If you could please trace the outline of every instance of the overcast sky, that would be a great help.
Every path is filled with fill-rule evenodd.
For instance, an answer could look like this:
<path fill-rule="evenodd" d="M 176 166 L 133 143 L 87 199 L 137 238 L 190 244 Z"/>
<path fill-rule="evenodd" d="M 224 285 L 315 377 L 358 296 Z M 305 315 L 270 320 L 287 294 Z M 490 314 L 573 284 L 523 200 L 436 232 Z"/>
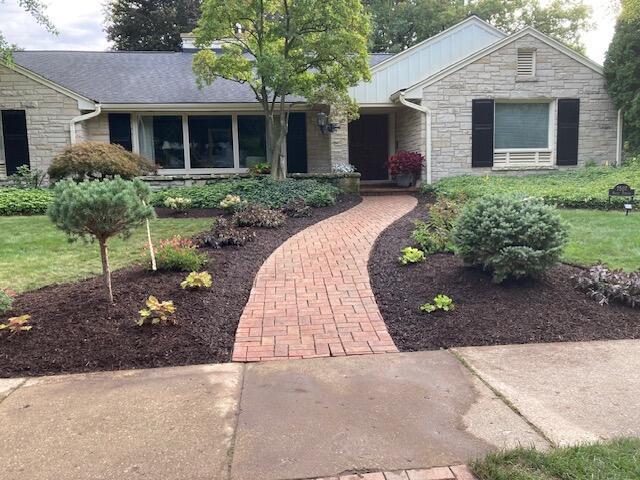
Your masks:
<path fill-rule="evenodd" d="M 110 48 L 103 30 L 104 6 L 105 0 L 42 0 L 48 7 L 48 15 L 60 32 L 58 36 L 51 35 L 18 7 L 17 0 L 0 0 L 0 29 L 8 41 L 16 44 L 25 49 L 72 50 L 104 50 Z M 593 9 L 593 20 L 596 24 L 596 29 L 584 36 L 587 49 L 587 55 L 599 63 L 603 62 L 605 52 L 613 34 L 615 18 L 609 7 L 609 2 L 604 0 L 585 0 Z"/>

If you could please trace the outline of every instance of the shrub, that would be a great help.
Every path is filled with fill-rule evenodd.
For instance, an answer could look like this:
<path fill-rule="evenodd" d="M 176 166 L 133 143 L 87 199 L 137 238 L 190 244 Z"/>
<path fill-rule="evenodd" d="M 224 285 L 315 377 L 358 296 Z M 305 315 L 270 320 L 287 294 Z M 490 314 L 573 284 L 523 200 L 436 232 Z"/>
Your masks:
<path fill-rule="evenodd" d="M 31 315 L 23 315 L 21 316 L 8 318 L 4 323 L 0 323 L 0 331 L 7 329 L 13 335 L 17 334 L 17 333 L 31 330 L 32 326 L 27 324 L 30 322 Z"/>
<path fill-rule="evenodd" d="M 453 299 L 443 294 L 439 294 L 433 299 L 433 303 L 427 303 L 423 304 L 420 308 L 421 311 L 427 313 L 432 313 L 438 310 L 447 311 L 452 311 L 455 309 L 455 305 Z"/>
<path fill-rule="evenodd" d="M 173 316 L 176 310 L 173 301 L 160 301 L 154 296 L 149 296 L 146 302 L 146 308 L 139 311 L 140 316 L 136 323 L 139 327 L 147 323 L 154 325 L 161 324 L 171 324 L 176 326 L 177 322 Z"/>
<path fill-rule="evenodd" d="M 417 176 L 421 174 L 425 159 L 423 155 L 418 152 L 398 151 L 396 154 L 392 155 L 386 163 L 386 165 L 391 175 L 395 175 L 408 173 Z"/>
<path fill-rule="evenodd" d="M 196 238 L 196 243 L 201 246 L 205 246 L 217 249 L 227 246 L 242 246 L 256 237 L 254 233 L 236 228 L 232 221 L 220 217 L 216 219 L 211 230 L 200 234 Z"/>
<path fill-rule="evenodd" d="M 71 178 L 77 181 L 87 179 L 98 179 L 113 178 L 118 176 L 124 179 L 131 179 L 135 177 L 154 172 L 155 168 L 150 162 L 141 156 L 128 151 L 119 145 L 87 141 L 72 145 L 54 159 L 48 170 L 49 175 L 53 181 L 65 178 Z"/>
<path fill-rule="evenodd" d="M 187 289 L 210 288 L 212 285 L 212 279 L 211 275 L 207 272 L 191 272 L 186 278 L 180 285 L 182 289 Z"/>
<path fill-rule="evenodd" d="M 10 310 L 11 306 L 12 305 L 14 300 L 12 296 L 5 292 L 4 290 L 0 290 L 0 314 L 2 314 L 7 311 Z"/>
<path fill-rule="evenodd" d="M 232 218 L 235 225 L 240 226 L 249 226 L 263 228 L 277 228 L 283 225 L 285 220 L 285 215 L 278 211 L 269 209 L 261 205 L 253 204 L 248 206 L 244 209 L 235 213 Z"/>
<path fill-rule="evenodd" d="M 453 252 L 453 247 L 452 232 L 456 218 L 459 216 L 460 205 L 452 200 L 441 198 L 429 208 L 429 222 L 415 221 L 416 228 L 412 233 L 412 238 L 420 247 L 425 253 L 430 254 L 441 252 Z"/>
<path fill-rule="evenodd" d="M 36 215 L 45 213 L 53 198 L 53 194 L 50 190 L 38 189 L 0 188 L 0 215 L 6 216 L 9 215 Z"/>
<path fill-rule="evenodd" d="M 573 277 L 576 284 L 577 288 L 602 305 L 613 303 L 618 303 L 627 305 L 633 308 L 640 308 L 640 272 L 627 273 L 620 270 L 610 270 L 602 265 L 597 265 L 582 273 Z"/>
<path fill-rule="evenodd" d="M 556 211 L 551 207 L 545 205 L 538 199 L 505 195 L 485 197 L 465 207 L 456 224 L 453 233 L 453 239 L 457 252 L 468 265 L 479 266 L 493 274 L 493 281 L 499 283 L 508 278 L 538 277 L 558 262 L 567 237 L 567 230 Z"/>
<path fill-rule="evenodd" d="M 355 166 L 352 165 L 347 163 L 339 163 L 332 166 L 332 172 L 334 173 L 338 173 L 342 174 L 347 173 L 354 173 L 356 170 Z"/>
<path fill-rule="evenodd" d="M 70 180 L 59 182 L 54 189 L 55 197 L 47 213 L 55 225 L 69 235 L 71 241 L 80 238 L 87 240 L 98 240 L 102 262 L 104 284 L 109 301 L 113 302 L 111 275 L 107 250 L 107 239 L 117 235 L 127 239 L 133 229 L 155 215 L 153 208 L 148 205 L 150 193 L 149 187 L 140 180 L 127 181 L 117 177 L 115 180 L 74 182 Z"/>
<path fill-rule="evenodd" d="M 294 199 L 289 200 L 282 208 L 283 213 L 289 217 L 296 218 L 307 217 L 311 216 L 311 208 L 308 206 L 303 198 L 299 197 Z"/>
<path fill-rule="evenodd" d="M 411 247 L 406 247 L 401 250 L 402 256 L 398 260 L 402 265 L 406 265 L 421 262 L 425 260 L 425 256 L 424 252 L 418 249 Z"/>
<path fill-rule="evenodd" d="M 310 206 L 316 208 L 333 205 L 337 202 L 335 196 L 328 191 L 323 190 L 319 190 L 310 194 L 306 199 L 306 203 Z"/>
<path fill-rule="evenodd" d="M 222 210 L 233 211 L 239 210 L 246 207 L 247 202 L 243 200 L 240 196 L 236 195 L 228 194 L 230 195 L 226 195 L 224 199 L 220 201 L 219 206 Z"/>
<path fill-rule="evenodd" d="M 220 201 L 230 194 L 239 196 L 249 203 L 257 203 L 272 208 L 281 208 L 291 199 L 301 197 L 308 203 L 309 196 L 315 191 L 324 191 L 335 197 L 341 192 L 336 186 L 311 179 L 293 180 L 295 179 L 275 180 L 269 177 L 263 178 L 233 179 L 216 181 L 204 186 L 200 186 L 173 188 L 153 193 L 153 204 L 161 207 L 165 198 L 178 196 L 191 198 L 193 208 L 219 208 Z"/>
<path fill-rule="evenodd" d="M 10 184 L 16 188 L 25 189 L 35 189 L 41 187 L 46 175 L 44 172 L 36 169 L 32 169 L 26 165 L 21 165 L 16 170 L 16 172 L 8 177 Z"/>
<path fill-rule="evenodd" d="M 200 269 L 207 261 L 206 255 L 199 253 L 195 245 L 192 240 L 178 236 L 160 241 L 158 247 L 154 249 L 155 253 L 157 266 L 158 270 L 189 271 L 195 271 Z"/>
<path fill-rule="evenodd" d="M 167 197 L 164 202 L 164 206 L 173 210 L 180 211 L 185 211 L 190 208 L 192 203 L 191 199 L 182 197 Z"/>

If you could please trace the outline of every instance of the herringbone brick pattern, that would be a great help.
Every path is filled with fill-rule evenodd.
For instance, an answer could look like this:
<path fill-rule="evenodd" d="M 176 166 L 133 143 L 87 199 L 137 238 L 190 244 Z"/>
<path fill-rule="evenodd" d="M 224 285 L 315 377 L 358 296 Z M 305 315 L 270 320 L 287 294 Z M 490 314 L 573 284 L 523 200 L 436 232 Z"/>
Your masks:
<path fill-rule="evenodd" d="M 324 477 L 313 480 L 477 480 L 467 466 L 463 465 L 448 467 L 438 467 L 426 469 L 421 469 L 392 471 L 357 474 L 351 474 L 332 477 Z"/>
<path fill-rule="evenodd" d="M 378 309 L 370 284 L 367 267 L 370 251 L 377 236 L 389 225 L 414 208 L 418 200 L 409 196 L 381 196 L 377 197 L 364 197 L 362 203 L 347 211 L 311 226 L 290 238 L 267 259 L 256 276 L 251 293 L 238 325 L 233 355 L 233 361 L 255 361 L 396 352 L 396 347 L 388 332 Z"/>

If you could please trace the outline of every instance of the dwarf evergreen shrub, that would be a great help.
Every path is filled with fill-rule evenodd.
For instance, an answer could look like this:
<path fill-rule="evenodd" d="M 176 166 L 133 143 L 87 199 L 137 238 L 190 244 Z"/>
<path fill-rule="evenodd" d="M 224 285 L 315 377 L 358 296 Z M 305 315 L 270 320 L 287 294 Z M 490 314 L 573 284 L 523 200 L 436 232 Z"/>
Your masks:
<path fill-rule="evenodd" d="M 538 277 L 558 262 L 567 238 L 567 230 L 554 208 L 546 205 L 540 199 L 504 195 L 484 197 L 464 208 L 454 228 L 453 237 L 456 251 L 467 264 L 480 267 L 492 273 L 494 282 L 499 283 L 509 278 Z"/>

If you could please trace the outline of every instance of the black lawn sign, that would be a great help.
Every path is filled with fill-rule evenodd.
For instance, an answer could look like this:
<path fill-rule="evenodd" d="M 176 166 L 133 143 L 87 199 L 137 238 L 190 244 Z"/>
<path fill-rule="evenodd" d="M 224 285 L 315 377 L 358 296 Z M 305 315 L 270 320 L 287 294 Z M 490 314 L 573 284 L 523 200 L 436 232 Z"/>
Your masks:
<path fill-rule="evenodd" d="M 633 207 L 634 200 L 635 196 L 635 190 L 631 188 L 628 184 L 619 184 L 609 190 L 609 202 L 611 201 L 611 197 L 629 197 L 629 202 L 624 204 L 624 209 L 627 215 Z"/>

